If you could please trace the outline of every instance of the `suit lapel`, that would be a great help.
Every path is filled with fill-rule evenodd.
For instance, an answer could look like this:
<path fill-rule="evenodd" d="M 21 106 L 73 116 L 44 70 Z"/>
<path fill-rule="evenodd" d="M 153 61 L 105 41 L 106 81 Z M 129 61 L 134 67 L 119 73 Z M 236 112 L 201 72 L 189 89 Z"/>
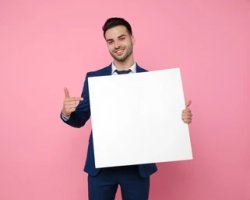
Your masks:
<path fill-rule="evenodd" d="M 110 65 L 106 67 L 103 73 L 105 73 L 102 75 L 111 75 L 112 73 L 112 64 L 110 64 Z"/>
<path fill-rule="evenodd" d="M 143 72 L 145 72 L 148 71 L 142 68 L 138 65 L 136 63 L 136 72 L 138 73 Z"/>

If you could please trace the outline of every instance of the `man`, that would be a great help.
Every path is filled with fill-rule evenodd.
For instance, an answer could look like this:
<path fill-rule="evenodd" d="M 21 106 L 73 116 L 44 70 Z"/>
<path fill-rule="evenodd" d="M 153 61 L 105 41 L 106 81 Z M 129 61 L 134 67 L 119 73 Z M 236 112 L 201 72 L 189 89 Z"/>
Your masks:
<path fill-rule="evenodd" d="M 62 120 L 69 125 L 75 127 L 82 127 L 90 117 L 90 109 L 88 85 L 88 77 L 112 75 L 117 75 L 127 73 L 136 73 L 145 72 L 146 70 L 140 67 L 135 63 L 133 55 L 133 46 L 135 41 L 130 24 L 125 20 L 121 18 L 110 18 L 105 23 L 103 27 L 103 34 L 107 44 L 108 49 L 113 59 L 112 64 L 97 71 L 87 73 L 81 97 L 70 97 L 69 92 L 67 88 L 64 89 L 65 97 L 61 115 Z M 88 182 L 89 200 L 114 200 L 118 185 L 120 185 L 123 200 L 147 200 L 149 195 L 149 181 L 150 175 L 157 171 L 156 164 L 147 164 L 130 166 L 114 167 L 99 169 L 95 168 L 93 145 L 93 138 L 91 132 L 89 143 L 86 163 L 84 169 L 88 174 Z M 182 113 L 182 120 L 186 123 L 191 123 L 192 117 L 191 110 L 188 108 L 192 102 L 189 101 Z"/>

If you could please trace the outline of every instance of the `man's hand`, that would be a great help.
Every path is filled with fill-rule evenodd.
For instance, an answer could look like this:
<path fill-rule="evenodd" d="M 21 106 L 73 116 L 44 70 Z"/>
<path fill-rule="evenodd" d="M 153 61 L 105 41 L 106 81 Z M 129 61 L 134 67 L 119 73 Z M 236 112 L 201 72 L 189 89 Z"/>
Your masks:
<path fill-rule="evenodd" d="M 190 124 L 192 121 L 192 113 L 189 107 L 191 105 L 191 101 L 190 100 L 186 103 L 186 107 L 182 112 L 182 118 L 183 122 L 188 123 L 186 124 Z"/>
<path fill-rule="evenodd" d="M 65 96 L 63 105 L 62 114 L 67 117 L 71 115 L 71 113 L 75 111 L 76 107 L 77 107 L 81 100 L 83 100 L 83 98 L 81 97 L 70 97 L 70 95 L 68 90 L 65 86 L 64 90 Z"/>

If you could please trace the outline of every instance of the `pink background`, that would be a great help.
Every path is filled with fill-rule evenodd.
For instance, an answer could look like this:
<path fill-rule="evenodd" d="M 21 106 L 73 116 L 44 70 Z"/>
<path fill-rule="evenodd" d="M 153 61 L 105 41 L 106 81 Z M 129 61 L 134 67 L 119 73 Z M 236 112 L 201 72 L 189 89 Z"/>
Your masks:
<path fill-rule="evenodd" d="M 74 0 L 30 1 L 0 0 L 0 89 L 1 93 L 0 138 L 0 200 L 24 199 L 29 200 L 87 200 L 87 175 L 82 172 L 90 129 L 90 123 L 82 129 L 74 129 L 62 123 L 59 116 L 63 100 L 63 87 L 67 85 L 72 95 L 80 95 L 84 77 L 87 71 L 98 69 L 112 62 L 102 36 L 101 26 L 109 16 L 122 16 L 132 23 L 136 40 L 135 51 L 136 61 L 142 66 L 150 70 L 181 67 L 186 98 L 193 101 L 192 108 L 194 119 L 190 128 L 194 160 L 158 164 L 159 172 L 152 176 L 150 199 L 155 200 L 250 200 L 250 136 L 249 107 L 250 97 L 249 90 L 250 80 L 250 0 L 177 0 L 173 1 L 159 0 L 137 1 L 133 0 L 123 1 L 106 0 L 102 2 L 96 0 L 86 1 Z"/>

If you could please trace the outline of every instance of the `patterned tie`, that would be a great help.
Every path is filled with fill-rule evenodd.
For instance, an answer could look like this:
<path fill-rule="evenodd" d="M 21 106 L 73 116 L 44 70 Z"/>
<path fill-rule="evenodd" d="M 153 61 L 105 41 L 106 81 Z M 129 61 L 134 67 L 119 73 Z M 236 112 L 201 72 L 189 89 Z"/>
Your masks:
<path fill-rule="evenodd" d="M 131 69 L 127 69 L 129 70 L 115 70 L 115 71 L 118 75 L 125 74 L 129 74 L 131 71 Z"/>

